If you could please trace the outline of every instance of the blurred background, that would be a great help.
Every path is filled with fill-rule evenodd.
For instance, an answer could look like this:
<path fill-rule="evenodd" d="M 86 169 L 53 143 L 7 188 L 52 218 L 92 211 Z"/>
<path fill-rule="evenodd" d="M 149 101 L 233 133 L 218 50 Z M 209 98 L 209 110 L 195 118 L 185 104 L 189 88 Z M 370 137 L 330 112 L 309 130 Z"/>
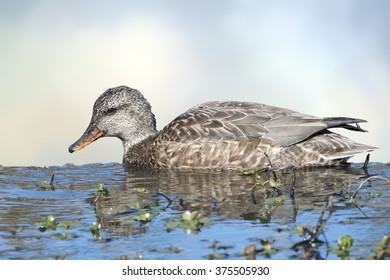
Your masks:
<path fill-rule="evenodd" d="M 389 136 L 390 72 L 390 1 L 336 0 L 306 1 L 251 1 L 247 0 L 181 1 L 138 1 L 68 0 L 60 1 L 0 0 L 0 117 L 1 121 L 0 165 L 61 165 L 67 163 L 121 162 L 123 149 L 119 139 L 103 138 L 75 154 L 68 154 L 68 146 L 79 138 L 89 123 L 95 99 L 109 87 L 125 85 L 139 89 L 149 101 L 156 116 L 159 129 L 193 105 L 212 100 L 245 100 L 286 107 L 303 113 L 321 116 L 346 116 L 367 119 L 368 123 L 362 125 L 369 133 L 339 131 L 357 141 L 381 148 L 371 154 L 371 161 L 389 162 L 390 158 Z M 364 160 L 364 155 L 351 160 L 358 163 Z"/>

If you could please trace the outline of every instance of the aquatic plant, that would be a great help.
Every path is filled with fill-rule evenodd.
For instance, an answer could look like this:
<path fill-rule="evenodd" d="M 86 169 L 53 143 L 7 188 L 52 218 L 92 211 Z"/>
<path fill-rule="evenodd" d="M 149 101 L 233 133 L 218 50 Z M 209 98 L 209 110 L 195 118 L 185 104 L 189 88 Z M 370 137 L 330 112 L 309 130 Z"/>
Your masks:
<path fill-rule="evenodd" d="M 385 235 L 380 242 L 377 247 L 373 248 L 372 251 L 376 254 L 373 256 L 369 258 L 372 259 L 382 260 L 390 258 L 390 247 L 389 249 L 390 243 L 390 235 Z"/>
<path fill-rule="evenodd" d="M 185 211 L 180 218 L 173 219 L 166 227 L 166 229 L 168 232 L 174 229 L 175 228 L 182 228 L 185 232 L 187 234 L 193 233 L 191 232 L 198 233 L 201 229 L 202 227 L 209 226 L 210 224 L 206 219 L 202 218 L 202 215 L 197 211 L 189 212 L 191 211 Z"/>
<path fill-rule="evenodd" d="M 35 183 L 37 187 L 38 185 L 41 189 L 45 190 L 50 188 L 53 192 L 55 189 L 54 181 L 55 175 L 56 174 L 52 174 L 51 179 L 49 180 L 39 181 Z"/>
<path fill-rule="evenodd" d="M 131 221 L 137 221 L 141 222 L 146 223 L 151 221 L 153 216 L 151 213 L 147 212 L 146 213 L 142 213 L 138 215 L 134 216 L 129 219 Z"/>
<path fill-rule="evenodd" d="M 56 217 L 53 215 L 48 215 L 45 221 L 45 222 L 40 225 L 39 230 L 42 232 L 46 231 L 48 229 L 55 230 L 58 228 L 71 229 L 72 225 L 70 222 L 66 221 L 58 221 Z"/>

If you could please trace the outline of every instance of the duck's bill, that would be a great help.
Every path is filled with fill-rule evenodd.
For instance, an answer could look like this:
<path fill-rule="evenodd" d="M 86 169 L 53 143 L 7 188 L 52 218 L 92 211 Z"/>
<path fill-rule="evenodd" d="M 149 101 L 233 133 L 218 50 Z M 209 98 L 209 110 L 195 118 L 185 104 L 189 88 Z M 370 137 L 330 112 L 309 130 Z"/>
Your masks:
<path fill-rule="evenodd" d="M 99 129 L 95 126 L 94 125 L 90 125 L 81 137 L 81 138 L 69 147 L 69 152 L 72 153 L 81 149 L 98 139 L 104 136 L 104 132 Z"/>

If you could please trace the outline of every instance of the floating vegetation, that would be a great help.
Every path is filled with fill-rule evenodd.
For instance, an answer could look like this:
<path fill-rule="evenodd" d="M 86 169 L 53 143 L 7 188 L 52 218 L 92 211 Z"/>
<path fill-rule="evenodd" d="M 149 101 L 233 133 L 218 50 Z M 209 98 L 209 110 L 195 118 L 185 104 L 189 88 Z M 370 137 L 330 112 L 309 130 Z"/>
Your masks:
<path fill-rule="evenodd" d="M 40 231 L 45 231 L 48 229 L 55 230 L 58 228 L 62 228 L 67 229 L 67 230 L 72 228 L 72 224 L 71 223 L 66 221 L 62 221 L 58 222 L 56 217 L 52 215 L 48 215 L 44 223 L 43 222 L 39 228 Z"/>
<path fill-rule="evenodd" d="M 140 188 L 136 188 L 136 192 L 137 196 L 143 197 L 144 196 L 147 194 L 149 194 L 149 190 L 147 190 L 147 189 L 143 187 L 138 187 Z"/>
<path fill-rule="evenodd" d="M 109 196 L 110 192 L 109 191 L 104 185 L 103 183 L 99 183 L 96 185 L 97 193 L 98 191 L 97 195 Z"/>
<path fill-rule="evenodd" d="M 341 237 L 338 239 L 338 249 L 341 251 L 347 251 L 352 247 L 353 241 L 352 237 L 350 235 L 346 235 Z"/>
<path fill-rule="evenodd" d="M 52 215 L 48 215 L 44 223 L 39 227 L 39 230 L 42 232 L 46 231 L 48 229 L 56 230 L 58 224 L 57 219 Z"/>
<path fill-rule="evenodd" d="M 208 248 L 212 249 L 213 252 L 209 254 L 202 256 L 203 258 L 211 260 L 225 259 L 229 257 L 230 254 L 226 251 L 233 248 L 233 246 L 227 245 L 219 245 L 219 242 L 217 241 L 213 241 L 211 245 Z"/>
<path fill-rule="evenodd" d="M 128 255 L 120 255 L 119 260 L 129 260 L 129 259 Z"/>
<path fill-rule="evenodd" d="M 270 240 L 261 239 L 259 241 L 262 246 L 262 248 L 258 249 L 256 245 L 254 244 L 247 245 L 244 250 L 243 254 L 238 254 L 246 256 L 246 259 L 251 260 L 252 260 L 256 259 L 256 255 L 260 254 L 265 256 L 267 258 L 271 258 L 273 254 L 277 253 L 280 250 L 275 248 Z"/>
<path fill-rule="evenodd" d="M 215 203 L 221 203 L 227 200 L 226 199 L 225 197 L 212 197 L 212 201 Z"/>
<path fill-rule="evenodd" d="M 96 193 L 94 193 L 92 198 L 90 199 L 89 200 L 90 203 L 95 205 L 99 203 L 101 201 L 110 196 L 110 192 L 108 188 L 106 187 L 105 187 L 103 183 L 99 183 L 97 184 L 96 185 Z"/>
<path fill-rule="evenodd" d="M 53 191 L 55 190 L 54 181 L 55 176 L 53 173 L 50 180 L 48 180 L 40 181 L 36 182 L 36 186 L 38 186 L 42 189 L 44 190 L 51 189 Z"/>
<path fill-rule="evenodd" d="M 350 255 L 350 251 L 352 248 L 353 243 L 353 239 L 352 236 L 348 235 L 347 235 L 339 237 L 337 243 L 337 247 L 335 247 L 331 248 L 331 251 L 337 254 L 337 256 L 341 259 L 347 259 Z"/>
<path fill-rule="evenodd" d="M 376 254 L 373 256 L 369 258 L 371 259 L 382 260 L 390 258 L 390 247 L 389 249 L 390 243 L 390 235 L 385 235 L 381 241 L 380 242 L 378 246 L 371 250 Z"/>
<path fill-rule="evenodd" d="M 226 250 L 234 248 L 234 246 L 228 245 L 218 245 L 219 242 L 218 241 L 214 241 L 208 248 L 215 250 Z"/>
<path fill-rule="evenodd" d="M 105 238 L 101 236 L 101 230 L 102 226 L 101 223 L 94 221 L 90 229 L 92 234 L 92 235 L 96 241 L 101 242 L 105 242 L 110 241 L 109 239 L 105 239 Z"/>
<path fill-rule="evenodd" d="M 264 254 L 267 258 L 271 258 L 271 254 L 272 255 L 279 251 L 279 249 L 275 248 L 272 243 L 271 241 L 267 240 L 260 240 L 262 247 L 259 251 L 259 253 Z"/>
<path fill-rule="evenodd" d="M 216 252 L 208 254 L 202 257 L 209 260 L 219 260 L 226 259 L 229 255 L 227 254 Z"/>
<path fill-rule="evenodd" d="M 58 234 L 57 232 L 57 237 L 62 240 L 63 240 L 67 239 L 67 235 L 63 232 L 59 232 Z"/>
<path fill-rule="evenodd" d="M 168 249 L 170 249 L 170 251 L 176 254 L 180 253 L 182 251 L 179 247 L 173 246 L 172 246 Z"/>
<path fill-rule="evenodd" d="M 58 254 L 60 255 L 55 255 L 54 258 L 56 260 L 65 260 L 67 256 L 66 254 Z"/>
<path fill-rule="evenodd" d="M 256 245 L 250 244 L 252 245 L 247 245 L 244 250 L 244 255 L 249 257 L 249 259 L 255 259 L 255 254 L 256 256 L 257 250 Z"/>
<path fill-rule="evenodd" d="M 148 212 L 144 213 L 143 213 L 139 215 L 134 216 L 129 219 L 131 221 L 137 221 L 145 223 L 150 222 L 152 219 L 153 215 Z"/>
<path fill-rule="evenodd" d="M 202 218 L 202 215 L 197 211 L 189 212 L 191 211 L 185 211 L 180 218 L 174 219 L 166 226 L 166 230 L 169 232 L 175 228 L 182 228 L 186 234 L 197 233 L 201 230 L 201 228 L 209 226 L 210 224 L 206 219 Z"/>
<path fill-rule="evenodd" d="M 100 223 L 95 221 L 95 223 L 94 221 L 91 227 L 91 231 L 94 236 L 99 235 L 100 235 L 100 230 L 102 226 Z"/>

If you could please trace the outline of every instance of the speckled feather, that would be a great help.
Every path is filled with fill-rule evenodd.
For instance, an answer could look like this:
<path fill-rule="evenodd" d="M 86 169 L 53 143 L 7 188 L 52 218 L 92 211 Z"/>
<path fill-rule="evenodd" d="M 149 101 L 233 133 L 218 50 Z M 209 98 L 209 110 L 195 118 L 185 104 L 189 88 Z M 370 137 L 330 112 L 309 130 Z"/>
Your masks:
<path fill-rule="evenodd" d="M 288 109 L 256 103 L 231 101 L 225 102 L 209 102 L 195 106 L 179 116 L 158 133 L 155 127 L 155 120 L 149 104 L 139 91 L 122 86 L 105 92 L 95 103 L 93 116 L 91 121 L 108 136 L 115 136 L 121 138 L 124 146 L 124 162 L 130 167 L 153 168 L 227 169 L 246 170 L 271 165 L 277 167 L 319 165 L 329 165 L 343 163 L 355 154 L 372 151 L 374 147 L 357 143 L 343 136 L 329 131 L 328 129 L 338 127 L 358 131 L 365 131 L 355 124 L 366 121 L 361 119 L 347 118 L 323 118 L 302 114 Z M 111 105 L 121 110 L 116 110 L 117 115 L 115 125 L 105 114 Z M 110 133 L 110 125 L 115 127 L 115 133 Z M 128 130 L 125 132 L 118 132 L 118 130 Z M 101 119 L 106 119 L 102 124 Z"/>

